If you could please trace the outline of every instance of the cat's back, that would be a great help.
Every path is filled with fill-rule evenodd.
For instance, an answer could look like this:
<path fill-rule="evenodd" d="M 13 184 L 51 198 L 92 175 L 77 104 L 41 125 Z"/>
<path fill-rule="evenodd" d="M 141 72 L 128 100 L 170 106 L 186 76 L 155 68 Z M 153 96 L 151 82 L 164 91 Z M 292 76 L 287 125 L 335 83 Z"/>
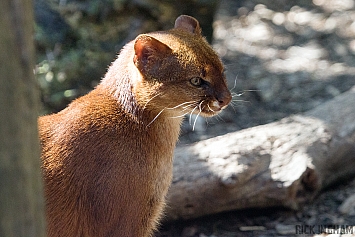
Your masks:
<path fill-rule="evenodd" d="M 125 118 L 120 108 L 120 104 L 113 98 L 100 90 L 95 89 L 86 95 L 80 97 L 69 104 L 67 108 L 57 113 L 47 115 L 39 117 L 38 122 L 40 133 L 41 134 L 51 131 L 53 132 L 61 130 L 61 126 L 70 127 L 73 129 L 78 129 L 92 128 L 96 126 L 112 126 L 112 124 L 119 124 L 124 123 Z M 110 120 L 115 120 L 108 124 L 106 120 Z"/>
<path fill-rule="evenodd" d="M 71 150 L 75 149 L 75 152 L 84 154 L 88 150 L 92 149 L 94 140 L 98 146 L 98 143 L 110 143 L 110 140 L 117 140 L 117 137 L 121 137 L 128 133 L 124 128 L 131 124 L 129 116 L 126 116 L 115 99 L 97 88 L 86 95 L 75 100 L 65 109 L 57 113 L 39 117 L 38 122 L 39 132 L 42 149 L 42 155 L 45 159 L 47 148 L 50 153 L 47 157 L 53 157 L 54 150 L 68 153 Z M 61 154 L 62 157 L 67 154 Z"/>

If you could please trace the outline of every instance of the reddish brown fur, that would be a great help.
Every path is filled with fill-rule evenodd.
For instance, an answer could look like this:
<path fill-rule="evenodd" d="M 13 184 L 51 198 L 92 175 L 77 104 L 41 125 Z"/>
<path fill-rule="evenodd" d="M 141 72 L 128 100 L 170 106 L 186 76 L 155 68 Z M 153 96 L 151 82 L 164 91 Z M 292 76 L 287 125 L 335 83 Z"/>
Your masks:
<path fill-rule="evenodd" d="M 198 22 L 193 18 L 182 15 L 177 21 L 174 29 L 166 32 L 159 32 L 138 36 L 136 40 L 127 44 L 113 63 L 101 83 L 90 93 L 74 101 L 65 109 L 59 113 L 39 118 L 39 126 L 42 149 L 43 171 L 45 184 L 48 231 L 48 237 L 143 237 L 150 236 L 155 228 L 164 207 L 164 199 L 172 178 L 172 159 L 175 146 L 179 133 L 181 118 L 172 118 L 194 110 L 208 117 L 217 113 L 230 102 L 231 97 L 226 85 L 220 60 L 200 34 Z M 194 77 L 200 77 L 209 83 L 208 87 L 198 87 L 191 85 L 190 80 Z M 189 101 L 197 101 L 186 111 L 179 105 Z"/>

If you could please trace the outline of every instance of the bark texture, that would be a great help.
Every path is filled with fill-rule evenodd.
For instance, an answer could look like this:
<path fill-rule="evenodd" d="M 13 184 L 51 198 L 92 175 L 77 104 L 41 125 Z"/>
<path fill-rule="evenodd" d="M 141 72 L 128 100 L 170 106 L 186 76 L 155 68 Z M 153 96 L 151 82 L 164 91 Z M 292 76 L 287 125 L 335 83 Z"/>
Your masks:
<path fill-rule="evenodd" d="M 15 236 L 38 237 L 45 236 L 44 215 L 42 185 L 40 167 L 40 154 L 37 130 L 37 120 L 39 104 L 39 91 L 33 74 L 34 64 L 33 28 L 33 18 L 32 1 L 26 0 L 0 0 L 0 27 L 1 31 L 0 38 L 0 122 L 0 236 L 11 237 Z"/>

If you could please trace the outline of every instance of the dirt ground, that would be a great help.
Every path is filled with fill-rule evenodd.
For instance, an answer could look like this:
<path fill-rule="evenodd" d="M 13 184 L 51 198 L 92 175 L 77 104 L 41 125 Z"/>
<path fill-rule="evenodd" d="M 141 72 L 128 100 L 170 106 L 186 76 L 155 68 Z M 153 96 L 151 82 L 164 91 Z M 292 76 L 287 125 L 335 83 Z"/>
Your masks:
<path fill-rule="evenodd" d="M 355 85 L 355 5 L 353 1 L 319 0 L 284 1 L 256 0 L 243 1 L 222 0 L 215 18 L 213 46 L 221 56 L 226 66 L 226 75 L 234 96 L 233 102 L 220 117 L 206 119 L 192 117 L 196 123 L 192 132 L 193 124 L 187 120 L 184 124 L 180 144 L 185 144 L 234 131 L 275 121 L 292 114 L 304 112 L 348 90 Z M 278 208 L 266 209 L 240 210 L 192 220 L 164 224 L 155 236 L 164 237 L 181 236 L 186 237 L 277 236 L 355 236 L 355 205 L 355 201 L 351 202 L 345 211 L 341 211 L 340 206 L 351 199 L 355 193 L 355 180 L 349 176 L 346 180 L 342 180 L 320 193 L 313 201 L 297 211 Z"/>

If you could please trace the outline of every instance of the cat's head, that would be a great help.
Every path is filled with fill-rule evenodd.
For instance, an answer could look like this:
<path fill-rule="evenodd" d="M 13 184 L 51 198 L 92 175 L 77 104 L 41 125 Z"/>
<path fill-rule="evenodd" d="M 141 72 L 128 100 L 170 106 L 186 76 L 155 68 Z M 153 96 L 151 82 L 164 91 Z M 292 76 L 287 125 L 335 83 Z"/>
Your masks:
<path fill-rule="evenodd" d="M 169 31 L 158 32 L 140 35 L 135 39 L 134 46 L 135 55 L 133 61 L 136 67 L 141 74 L 141 78 L 135 90 L 136 95 L 146 101 L 145 107 L 148 109 L 154 109 L 177 115 L 192 113 L 199 114 L 203 116 L 212 116 L 219 113 L 223 109 L 230 103 L 232 97 L 226 83 L 223 64 L 218 56 L 201 34 L 201 30 L 198 21 L 193 17 L 182 15 L 176 19 L 175 27 Z"/>

